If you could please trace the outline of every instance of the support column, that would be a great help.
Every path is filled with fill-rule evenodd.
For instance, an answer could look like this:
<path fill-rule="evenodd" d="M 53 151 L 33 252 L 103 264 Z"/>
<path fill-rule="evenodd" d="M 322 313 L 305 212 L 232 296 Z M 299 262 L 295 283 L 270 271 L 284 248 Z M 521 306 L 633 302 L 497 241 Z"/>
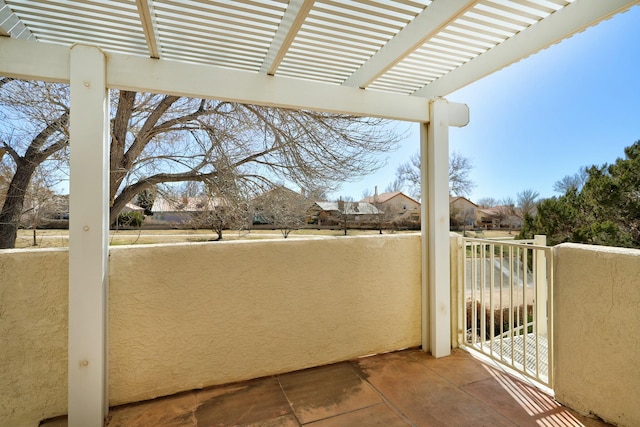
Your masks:
<path fill-rule="evenodd" d="M 435 358 L 449 355 L 451 351 L 450 270 L 449 225 L 449 155 L 448 142 L 449 110 L 447 100 L 439 98 L 431 101 L 429 123 L 421 125 L 421 178 L 422 200 L 423 290 L 428 296 L 428 318 L 423 309 L 423 348 L 428 349 Z"/>
<path fill-rule="evenodd" d="M 73 427 L 101 427 L 108 410 L 107 381 L 108 236 L 109 224 L 108 188 L 109 178 L 109 102 L 106 84 L 106 59 L 100 48 L 74 44 L 70 53 L 70 214 L 69 237 L 69 325 L 68 348 L 68 426 Z"/>
<path fill-rule="evenodd" d="M 537 263 L 532 267 L 536 269 L 536 292 L 535 299 L 537 319 L 536 320 L 536 334 L 540 336 L 548 336 L 548 297 L 547 266 L 546 253 L 542 250 L 538 250 L 536 259 Z M 546 246 L 547 244 L 546 235 L 534 235 L 534 244 L 540 246 Z"/>

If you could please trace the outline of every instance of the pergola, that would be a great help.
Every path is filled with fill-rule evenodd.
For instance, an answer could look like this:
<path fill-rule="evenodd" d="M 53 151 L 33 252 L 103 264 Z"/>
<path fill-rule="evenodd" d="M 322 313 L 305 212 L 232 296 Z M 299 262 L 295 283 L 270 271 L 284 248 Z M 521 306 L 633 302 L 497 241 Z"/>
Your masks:
<path fill-rule="evenodd" d="M 107 315 L 109 203 L 109 88 L 224 100 L 271 106 L 371 116 L 421 123 L 422 193 L 423 348 L 437 357 L 449 355 L 451 347 L 449 262 L 448 127 L 466 125 L 470 116 L 466 105 L 446 102 L 443 96 L 639 3 L 635 0 L 149 0 L 0 0 L 0 61 L 0 75 L 71 84 L 69 299 L 69 426 L 101 426 L 107 410 Z"/>

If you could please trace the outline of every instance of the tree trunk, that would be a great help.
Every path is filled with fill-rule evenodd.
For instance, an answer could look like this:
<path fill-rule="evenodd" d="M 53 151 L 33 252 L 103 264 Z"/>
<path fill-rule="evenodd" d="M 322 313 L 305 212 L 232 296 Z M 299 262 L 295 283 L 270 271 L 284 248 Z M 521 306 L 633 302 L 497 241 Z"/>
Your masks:
<path fill-rule="evenodd" d="M 25 194 L 30 181 L 35 169 L 31 162 L 24 161 L 19 163 L 7 191 L 6 198 L 0 213 L 0 249 L 9 249 L 14 248 L 17 236 L 17 230 L 19 222 L 23 209 Z"/>

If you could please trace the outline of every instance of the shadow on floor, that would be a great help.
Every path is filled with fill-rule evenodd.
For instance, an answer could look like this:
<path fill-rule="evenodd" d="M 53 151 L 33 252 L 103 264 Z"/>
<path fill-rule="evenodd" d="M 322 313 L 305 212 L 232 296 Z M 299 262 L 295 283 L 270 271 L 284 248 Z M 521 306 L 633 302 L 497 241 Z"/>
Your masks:
<path fill-rule="evenodd" d="M 243 382 L 188 392 L 144 402 L 112 408 L 105 425 L 109 427 L 134 427 L 139 426 L 170 427 L 239 426 L 293 427 L 300 426 L 326 427 L 335 426 L 578 426 L 592 427 L 609 425 L 600 421 L 580 416 L 555 402 L 550 396 L 494 367 L 481 362 L 462 350 L 454 350 L 451 356 L 436 359 L 418 350 L 407 350 Z M 57 420 L 42 424 L 48 427 L 66 426 L 66 420 Z"/>

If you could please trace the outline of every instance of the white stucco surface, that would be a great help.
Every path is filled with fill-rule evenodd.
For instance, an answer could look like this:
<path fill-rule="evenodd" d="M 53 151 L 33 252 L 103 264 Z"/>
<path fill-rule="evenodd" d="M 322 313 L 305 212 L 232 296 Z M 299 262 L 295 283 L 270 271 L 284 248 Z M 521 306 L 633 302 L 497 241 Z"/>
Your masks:
<path fill-rule="evenodd" d="M 172 246 L 112 248 L 110 286 L 110 402 L 115 404 L 151 398 L 180 391 L 300 369 L 371 354 L 420 345 L 420 236 L 368 236 L 330 239 L 280 240 L 264 242 L 226 242 Z"/>
<path fill-rule="evenodd" d="M 583 413 L 592 413 L 611 423 L 621 426 L 640 426 L 640 341 L 637 336 L 640 329 L 640 251 L 605 247 L 570 244 L 561 244 L 554 249 L 555 278 L 554 293 L 555 305 L 554 312 L 555 386 L 556 398 L 561 402 Z"/>
<path fill-rule="evenodd" d="M 0 426 L 37 426 L 41 419 L 65 414 L 67 410 L 67 380 L 68 252 L 64 250 L 36 250 L 0 250 Z"/>
<path fill-rule="evenodd" d="M 111 406 L 212 385 L 310 367 L 370 354 L 420 345 L 420 235 L 387 235 L 342 238 L 228 242 L 112 247 L 110 251 L 109 334 L 109 393 Z M 37 426 L 40 420 L 67 413 L 67 357 L 68 251 L 64 250 L 4 250 L 0 252 L 0 416 L 0 426 Z"/>

